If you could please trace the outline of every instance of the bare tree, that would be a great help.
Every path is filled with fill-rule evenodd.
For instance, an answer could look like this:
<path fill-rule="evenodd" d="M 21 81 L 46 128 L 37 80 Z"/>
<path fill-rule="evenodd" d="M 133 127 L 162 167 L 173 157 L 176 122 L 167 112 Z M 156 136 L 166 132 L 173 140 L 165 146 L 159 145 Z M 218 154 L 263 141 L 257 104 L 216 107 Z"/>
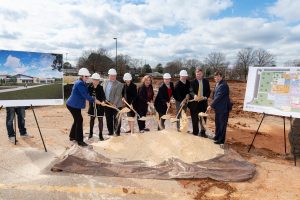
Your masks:
<path fill-rule="evenodd" d="M 109 68 L 113 67 L 115 65 L 114 64 L 108 53 L 108 51 L 102 48 L 95 50 L 84 51 L 81 57 L 80 56 L 77 63 L 77 67 L 80 68 L 84 67 L 88 68 L 89 71 L 93 73 L 97 72 L 103 74 L 107 72 Z"/>
<path fill-rule="evenodd" d="M 229 62 L 226 62 L 226 58 L 225 54 L 224 54 L 220 52 L 213 52 L 209 54 L 208 55 L 204 61 L 203 69 L 206 77 L 209 77 L 213 75 L 215 71 L 221 71 L 224 75 L 226 72 L 226 70 L 229 64 Z"/>
<path fill-rule="evenodd" d="M 172 77 L 173 75 L 174 77 L 174 75 L 179 73 L 179 72 L 182 68 L 183 70 L 184 64 L 181 59 L 178 59 L 167 63 L 165 67 L 164 68 L 164 73 L 170 73 Z"/>
<path fill-rule="evenodd" d="M 273 55 L 267 51 L 263 49 L 258 49 L 254 51 L 254 66 L 262 67 L 267 66 L 274 66 L 275 64 L 275 59 L 274 55 Z"/>
<path fill-rule="evenodd" d="M 129 70 L 130 67 L 129 66 L 131 59 L 132 58 L 128 55 L 119 54 L 117 57 L 117 66 L 118 66 L 116 70 L 117 70 L 118 75 L 122 76 L 127 70 Z"/>
<path fill-rule="evenodd" d="M 300 59 L 293 59 L 295 60 L 290 60 L 286 62 L 285 61 L 285 66 L 291 67 L 289 66 L 296 67 L 296 66 L 299 67 L 300 65 Z"/>
<path fill-rule="evenodd" d="M 255 55 L 253 49 L 251 48 L 247 48 L 240 50 L 237 54 L 236 69 L 240 71 L 244 77 L 245 81 L 247 79 L 248 71 L 250 65 L 253 65 L 255 59 Z"/>

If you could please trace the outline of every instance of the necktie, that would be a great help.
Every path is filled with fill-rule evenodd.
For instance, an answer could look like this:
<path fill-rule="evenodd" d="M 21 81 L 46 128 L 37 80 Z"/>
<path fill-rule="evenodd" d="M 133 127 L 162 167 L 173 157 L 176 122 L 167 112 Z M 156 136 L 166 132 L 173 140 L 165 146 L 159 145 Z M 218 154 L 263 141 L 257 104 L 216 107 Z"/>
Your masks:
<path fill-rule="evenodd" d="M 200 80 L 199 82 L 198 93 L 197 97 L 198 95 L 198 97 L 202 96 L 203 85 L 202 84 L 202 80 Z"/>

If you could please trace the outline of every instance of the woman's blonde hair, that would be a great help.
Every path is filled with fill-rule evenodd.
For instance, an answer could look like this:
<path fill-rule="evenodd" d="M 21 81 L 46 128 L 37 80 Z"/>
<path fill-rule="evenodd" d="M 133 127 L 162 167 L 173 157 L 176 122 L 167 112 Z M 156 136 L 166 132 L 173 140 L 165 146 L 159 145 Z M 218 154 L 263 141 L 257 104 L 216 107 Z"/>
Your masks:
<path fill-rule="evenodd" d="M 152 85 L 152 76 L 148 75 L 146 75 L 141 79 L 141 83 L 144 84 L 145 84 L 146 79 L 150 78 L 151 83 Z"/>

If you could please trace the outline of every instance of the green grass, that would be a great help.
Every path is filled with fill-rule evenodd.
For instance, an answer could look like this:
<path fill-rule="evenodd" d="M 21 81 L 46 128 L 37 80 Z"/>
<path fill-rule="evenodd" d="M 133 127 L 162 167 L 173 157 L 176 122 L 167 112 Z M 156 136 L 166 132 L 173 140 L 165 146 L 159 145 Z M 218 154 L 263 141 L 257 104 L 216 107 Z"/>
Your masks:
<path fill-rule="evenodd" d="M 61 84 L 53 84 L 49 85 L 46 85 L 34 88 L 27 89 L 23 90 L 0 93 L 0 100 L 17 100 L 36 99 L 61 99 L 63 98 L 62 91 L 63 89 Z"/>

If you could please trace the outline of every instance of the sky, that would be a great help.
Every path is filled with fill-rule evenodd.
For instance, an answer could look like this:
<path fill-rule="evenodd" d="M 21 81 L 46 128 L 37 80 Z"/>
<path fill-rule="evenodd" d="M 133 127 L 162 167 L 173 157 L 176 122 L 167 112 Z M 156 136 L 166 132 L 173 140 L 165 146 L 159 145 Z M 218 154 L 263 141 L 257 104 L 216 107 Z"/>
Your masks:
<path fill-rule="evenodd" d="M 92 49 L 105 48 L 110 52 L 111 56 L 115 56 L 115 42 L 114 37 L 118 37 L 118 54 L 126 54 L 134 58 L 141 59 L 153 67 L 159 63 L 164 63 L 177 59 L 183 59 L 195 58 L 203 61 L 210 52 L 221 52 L 225 54 L 227 59 L 232 65 L 235 61 L 237 53 L 240 49 L 250 47 L 255 49 L 262 48 L 275 55 L 277 65 L 281 65 L 290 60 L 299 59 L 300 45 L 300 0 L 163 0 L 53 0 L 49 1 L 31 0 L 22 1 L 16 0 L 0 0 L 0 49 L 61 53 L 74 65 L 83 51 Z"/>
<path fill-rule="evenodd" d="M 54 56 L 48 53 L 31 52 L 17 51 L 4 50 L 0 50 L 0 75 L 12 75 L 21 74 L 29 76 L 37 77 L 42 78 L 62 78 L 63 73 L 56 70 L 52 70 L 51 64 L 53 63 Z"/>

